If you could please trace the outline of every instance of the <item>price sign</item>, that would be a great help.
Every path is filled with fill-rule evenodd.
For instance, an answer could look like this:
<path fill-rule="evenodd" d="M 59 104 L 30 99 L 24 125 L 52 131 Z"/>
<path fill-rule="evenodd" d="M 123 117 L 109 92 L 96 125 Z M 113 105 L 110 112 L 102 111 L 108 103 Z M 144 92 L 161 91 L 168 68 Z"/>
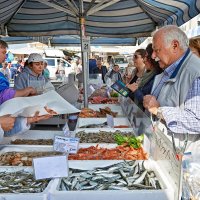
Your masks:
<path fill-rule="evenodd" d="M 56 151 L 70 153 L 77 153 L 79 144 L 79 138 L 70 138 L 59 136 L 55 136 L 54 143 L 54 150 Z"/>
<path fill-rule="evenodd" d="M 67 177 L 68 175 L 68 164 L 66 156 L 51 156 L 53 157 L 48 157 L 34 158 L 33 161 L 33 165 L 35 178 L 36 180 L 41 179 L 50 178 Z"/>
<path fill-rule="evenodd" d="M 88 37 L 84 38 L 83 37 L 82 44 L 82 51 L 85 52 L 89 52 L 90 50 L 90 38 Z"/>
<path fill-rule="evenodd" d="M 108 115 L 107 113 L 106 117 L 107 115 L 107 122 L 108 126 L 112 127 L 113 129 L 114 125 L 114 119 L 112 115 Z"/>

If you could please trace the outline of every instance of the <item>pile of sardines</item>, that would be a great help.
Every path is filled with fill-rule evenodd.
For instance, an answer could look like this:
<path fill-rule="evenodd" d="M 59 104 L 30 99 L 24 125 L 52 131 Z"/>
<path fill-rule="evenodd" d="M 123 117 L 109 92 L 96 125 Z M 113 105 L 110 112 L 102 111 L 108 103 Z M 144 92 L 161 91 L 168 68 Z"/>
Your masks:
<path fill-rule="evenodd" d="M 62 178 L 60 183 L 59 190 L 64 191 L 98 190 L 139 190 L 158 190 L 162 188 L 154 172 L 152 171 L 148 171 L 144 166 L 144 161 L 124 161 L 119 163 L 104 167 L 98 167 L 93 170 L 89 170 L 71 169 L 69 171 L 69 176 L 66 178 Z"/>
<path fill-rule="evenodd" d="M 50 180 L 35 180 L 32 174 L 24 171 L 19 171 L 15 172 L 0 172 L 0 193 L 39 193 L 44 191 L 48 184 Z"/>

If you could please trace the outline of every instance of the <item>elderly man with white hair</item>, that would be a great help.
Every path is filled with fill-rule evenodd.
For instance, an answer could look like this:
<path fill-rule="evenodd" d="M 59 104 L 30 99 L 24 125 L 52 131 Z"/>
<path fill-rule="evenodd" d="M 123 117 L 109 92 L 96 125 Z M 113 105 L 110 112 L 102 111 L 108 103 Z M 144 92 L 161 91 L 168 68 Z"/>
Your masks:
<path fill-rule="evenodd" d="M 160 66 L 164 71 L 160 75 L 156 76 L 152 90 L 151 95 L 145 95 L 143 103 L 145 108 L 151 113 L 164 121 L 166 126 L 171 132 L 178 133 L 177 135 L 188 133 L 192 141 L 196 141 L 200 134 L 200 106 L 199 108 L 200 100 L 200 59 L 191 52 L 188 47 L 188 39 L 185 33 L 179 27 L 172 25 L 168 25 L 157 30 L 153 35 L 153 53 L 152 57 L 158 61 L 159 61 Z"/>

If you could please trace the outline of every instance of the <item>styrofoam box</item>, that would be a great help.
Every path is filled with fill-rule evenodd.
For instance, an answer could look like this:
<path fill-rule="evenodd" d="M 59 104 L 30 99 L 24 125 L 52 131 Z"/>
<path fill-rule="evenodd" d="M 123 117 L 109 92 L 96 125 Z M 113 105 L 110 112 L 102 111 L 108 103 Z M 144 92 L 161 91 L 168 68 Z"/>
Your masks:
<path fill-rule="evenodd" d="M 98 124 L 102 123 L 107 122 L 107 118 L 78 118 L 77 124 L 76 127 L 76 132 L 82 130 L 86 128 L 81 128 L 79 127 L 87 125 L 92 124 Z M 126 117 L 122 117 L 120 118 L 113 118 L 114 120 L 114 126 L 123 125 L 129 126 L 131 131 L 132 130 L 133 130 L 130 123 Z M 86 129 L 99 130 L 105 130 L 105 131 L 110 129 L 119 130 L 124 129 L 122 128 L 88 128 Z"/>
<path fill-rule="evenodd" d="M 104 109 L 105 107 L 109 107 L 110 108 L 112 112 L 118 112 L 117 117 L 120 117 L 125 116 L 122 109 L 120 105 L 110 104 L 89 104 L 88 107 L 96 111 L 99 111 L 99 108 L 103 108 Z"/>
<path fill-rule="evenodd" d="M 10 137 L 4 137 L 4 138 L 0 143 L 1 144 L 10 144 L 12 140 L 13 141 L 17 139 L 31 139 L 35 140 L 40 139 L 54 139 L 54 138 L 56 135 L 63 136 L 63 131 L 49 131 L 43 130 L 45 131 L 41 130 L 28 130 L 28 131 L 22 134 L 17 134 Z"/>
<path fill-rule="evenodd" d="M 148 160 L 149 161 L 145 161 L 150 167 L 149 169 L 153 170 L 158 178 L 159 181 L 161 185 L 162 189 L 158 190 L 132 190 L 128 191 L 112 190 L 94 191 L 96 190 L 90 191 L 92 190 L 86 191 L 59 191 L 60 179 L 55 179 L 49 191 L 49 196 L 51 200 L 64 200 L 68 199 L 73 200 L 85 200 L 89 199 L 100 200 L 151 200 L 174 200 L 174 189 L 172 188 L 170 183 L 156 162 Z M 120 161 L 109 161 L 105 160 L 103 161 L 69 161 L 69 167 L 71 168 L 88 169 L 92 169 L 95 167 L 100 167 L 110 165 Z M 151 164 L 148 163 L 151 162 Z"/>
<path fill-rule="evenodd" d="M 11 193 L 0 193 L 0 199 L 3 200 L 47 200 L 48 198 L 48 193 L 51 183 L 52 185 L 53 180 L 51 180 L 43 192 L 37 193 L 17 193 L 19 194 Z M 31 167 L 0 167 L 0 172 L 13 172 L 22 171 L 22 170 L 29 173 L 33 173 L 33 168 Z"/>

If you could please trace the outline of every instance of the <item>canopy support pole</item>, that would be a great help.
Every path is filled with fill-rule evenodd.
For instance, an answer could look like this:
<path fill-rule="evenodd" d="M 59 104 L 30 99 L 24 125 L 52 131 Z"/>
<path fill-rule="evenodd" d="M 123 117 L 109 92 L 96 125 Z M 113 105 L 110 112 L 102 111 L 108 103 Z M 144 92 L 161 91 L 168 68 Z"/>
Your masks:
<path fill-rule="evenodd" d="M 85 45 L 84 40 L 86 39 L 85 22 L 85 17 L 83 15 L 84 11 L 83 4 L 83 0 L 79 0 L 80 4 L 80 30 L 81 48 L 82 61 L 83 71 L 83 89 L 84 103 L 84 107 L 88 107 L 88 81 L 87 83 L 89 76 L 89 64 L 88 53 L 88 49 L 83 46 Z"/>

